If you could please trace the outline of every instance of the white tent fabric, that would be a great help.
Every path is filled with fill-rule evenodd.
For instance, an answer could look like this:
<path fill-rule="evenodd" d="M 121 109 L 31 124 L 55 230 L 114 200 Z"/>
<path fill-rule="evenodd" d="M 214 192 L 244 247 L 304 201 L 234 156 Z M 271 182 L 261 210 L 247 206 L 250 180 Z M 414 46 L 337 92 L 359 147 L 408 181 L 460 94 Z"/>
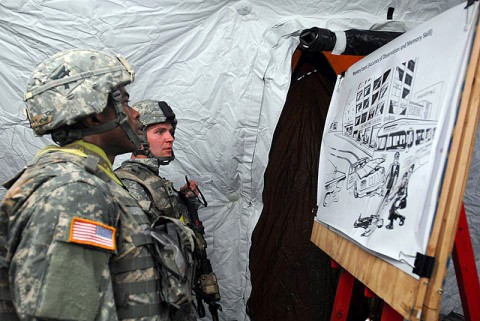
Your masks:
<path fill-rule="evenodd" d="M 210 204 L 200 212 L 206 227 L 208 251 L 219 280 L 224 310 L 221 315 L 222 320 L 246 320 L 245 304 L 250 292 L 248 257 L 251 234 L 262 210 L 263 177 L 274 130 L 283 106 L 290 82 L 291 56 L 297 45 L 299 32 L 314 25 L 337 31 L 355 28 L 398 31 L 405 31 L 457 4 L 459 0 L 415 1 L 370 1 L 364 0 L 308 1 L 282 0 L 272 1 L 128 0 L 3 0 L 0 4 L 0 82 L 2 86 L 0 121 L 0 180 L 4 181 L 19 171 L 39 148 L 50 142 L 48 138 L 34 137 L 23 115 L 23 95 L 26 83 L 36 64 L 60 50 L 75 48 L 90 48 L 118 53 L 126 57 L 138 74 L 135 83 L 128 87 L 132 102 L 147 99 L 164 100 L 172 106 L 179 120 L 175 143 L 176 161 L 160 170 L 178 186 L 184 183 L 184 174 L 198 181 Z M 388 7 L 395 7 L 394 20 L 387 20 Z M 459 307 L 458 299 L 453 298 L 450 310 Z M 473 194 L 478 198 L 477 184 L 473 184 Z M 480 168 L 476 165 L 476 182 L 480 174 Z M 478 249 L 478 230 L 475 231 Z M 480 204 L 477 198 L 473 203 Z"/>

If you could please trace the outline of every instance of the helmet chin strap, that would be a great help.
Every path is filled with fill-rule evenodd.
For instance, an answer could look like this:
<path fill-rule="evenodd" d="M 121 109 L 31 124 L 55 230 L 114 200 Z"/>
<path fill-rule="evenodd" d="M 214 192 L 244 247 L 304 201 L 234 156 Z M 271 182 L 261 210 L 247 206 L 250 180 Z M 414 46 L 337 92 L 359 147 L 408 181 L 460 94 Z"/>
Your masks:
<path fill-rule="evenodd" d="M 171 152 L 171 156 L 165 157 L 157 157 L 157 161 L 158 160 L 160 165 L 167 165 L 176 158 L 175 157 L 173 150 Z"/>
<path fill-rule="evenodd" d="M 128 116 L 124 113 L 121 102 L 122 98 L 121 92 L 117 90 L 112 91 L 112 96 L 115 103 L 114 103 L 117 116 L 115 120 L 110 122 L 115 122 L 119 126 L 120 126 L 136 149 L 139 149 L 143 143 L 142 140 L 135 132 L 128 121 Z"/>
<path fill-rule="evenodd" d="M 51 134 L 52 138 L 58 145 L 63 146 L 74 141 L 90 135 L 103 133 L 120 126 L 125 133 L 132 144 L 138 149 L 144 144 L 144 137 L 139 137 L 135 132 L 129 123 L 127 115 L 124 113 L 121 102 L 121 95 L 120 91 L 116 90 L 111 93 L 114 101 L 114 106 L 117 117 L 113 120 L 98 126 L 82 129 L 68 129 L 55 131 Z"/>

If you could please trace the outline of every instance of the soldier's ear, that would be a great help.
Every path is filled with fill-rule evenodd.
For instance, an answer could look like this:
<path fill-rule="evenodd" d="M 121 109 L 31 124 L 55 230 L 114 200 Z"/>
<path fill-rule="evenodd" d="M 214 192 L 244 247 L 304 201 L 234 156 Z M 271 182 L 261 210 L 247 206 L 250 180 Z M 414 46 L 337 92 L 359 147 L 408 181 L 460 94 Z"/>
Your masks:
<path fill-rule="evenodd" d="M 100 119 L 98 118 L 97 114 L 93 114 L 95 115 L 90 115 L 85 118 L 82 121 L 82 125 L 83 123 L 84 127 L 88 128 L 97 126 L 102 123 Z"/>

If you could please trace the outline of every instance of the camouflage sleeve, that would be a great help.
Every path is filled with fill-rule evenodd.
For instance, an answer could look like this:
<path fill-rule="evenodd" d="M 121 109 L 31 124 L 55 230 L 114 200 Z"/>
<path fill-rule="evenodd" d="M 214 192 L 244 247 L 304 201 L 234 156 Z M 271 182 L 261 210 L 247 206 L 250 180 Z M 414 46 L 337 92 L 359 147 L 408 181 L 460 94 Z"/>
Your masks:
<path fill-rule="evenodd" d="M 10 267 L 10 277 L 14 303 L 22 320 L 37 320 L 41 319 L 56 320 L 116 320 L 116 315 L 108 263 L 113 252 L 96 246 L 94 242 L 88 245 L 75 243 L 78 237 L 71 237 L 76 230 L 72 223 L 78 218 L 106 228 L 116 226 L 116 206 L 110 198 L 98 188 L 85 183 L 73 182 L 57 188 L 38 199 L 32 194 L 27 201 L 27 206 L 20 212 L 15 215 L 20 218 L 13 224 L 12 229 L 19 231 L 20 239 L 13 255 Z"/>

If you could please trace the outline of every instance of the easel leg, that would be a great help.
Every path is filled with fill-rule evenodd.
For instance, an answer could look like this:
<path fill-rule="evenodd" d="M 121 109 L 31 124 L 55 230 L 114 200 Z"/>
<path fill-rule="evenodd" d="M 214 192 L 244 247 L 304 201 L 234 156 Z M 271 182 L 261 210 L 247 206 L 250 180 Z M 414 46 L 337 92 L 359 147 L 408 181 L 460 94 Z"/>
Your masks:
<path fill-rule="evenodd" d="M 342 270 L 337 287 L 337 289 L 330 321 L 345 321 L 347 320 L 350 303 L 353 288 L 354 284 L 354 277 L 349 273 L 345 270 Z M 332 261 L 332 267 L 335 267 L 335 264 Z"/>
<path fill-rule="evenodd" d="M 465 320 L 470 321 L 480 320 L 480 305 L 477 300 L 480 296 L 480 290 L 479 279 L 476 267 L 473 249 L 464 206 L 462 204 L 459 220 L 458 227 L 453 248 L 452 255 L 459 291 L 462 303 Z"/>

